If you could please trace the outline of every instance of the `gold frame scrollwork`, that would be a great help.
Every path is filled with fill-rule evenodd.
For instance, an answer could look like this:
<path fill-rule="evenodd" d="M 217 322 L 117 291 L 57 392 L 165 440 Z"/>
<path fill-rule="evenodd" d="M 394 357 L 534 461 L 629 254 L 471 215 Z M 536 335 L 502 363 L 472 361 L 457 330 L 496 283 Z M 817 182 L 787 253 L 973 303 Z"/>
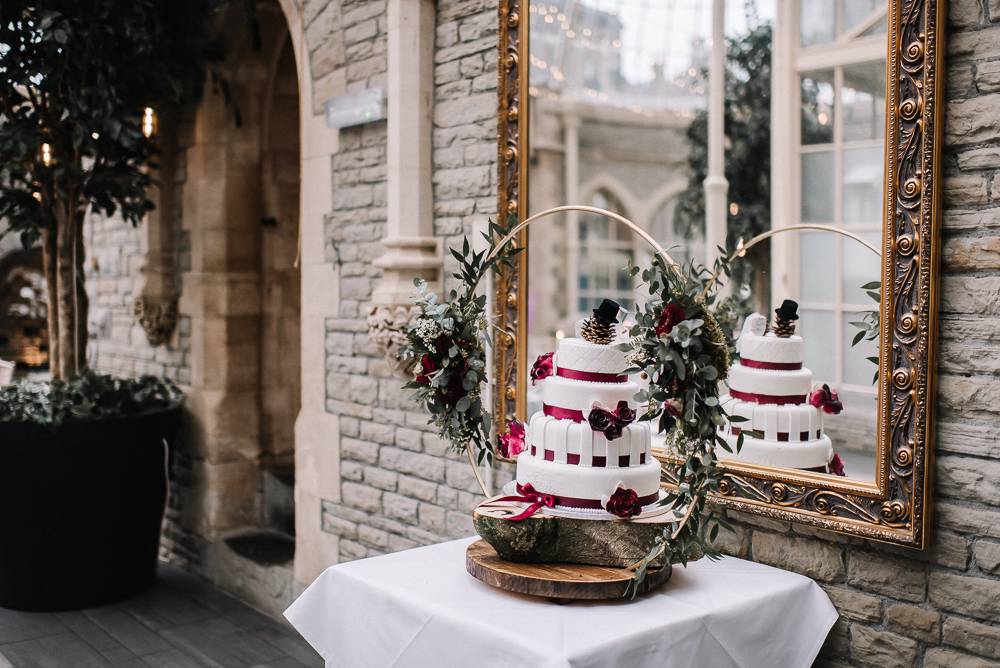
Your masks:
<path fill-rule="evenodd" d="M 933 457 L 933 422 L 940 239 L 940 169 L 945 11 L 944 0 L 888 0 L 887 107 L 883 241 L 883 281 L 878 412 L 877 473 L 874 483 L 838 479 L 827 475 L 770 468 L 742 463 L 728 466 L 717 500 L 729 508 L 910 547 L 925 548 L 930 542 Z M 525 0 L 499 0 L 498 211 L 504 216 L 516 214 L 519 221 L 527 216 L 528 103 L 528 24 Z M 527 257 L 521 253 L 513 270 L 504 270 L 495 278 L 495 316 L 499 332 L 494 353 L 494 414 L 497 431 L 504 431 L 508 418 L 525 418 L 526 402 L 526 303 Z M 518 245 L 527 245 L 527 229 L 518 234 Z"/>

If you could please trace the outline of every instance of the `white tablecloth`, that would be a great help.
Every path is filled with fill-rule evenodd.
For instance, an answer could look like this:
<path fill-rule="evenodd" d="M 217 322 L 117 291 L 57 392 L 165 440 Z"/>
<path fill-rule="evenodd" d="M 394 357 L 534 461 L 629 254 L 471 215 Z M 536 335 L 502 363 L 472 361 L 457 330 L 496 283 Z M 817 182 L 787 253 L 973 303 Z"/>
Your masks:
<path fill-rule="evenodd" d="M 338 565 L 328 569 L 284 612 L 287 619 L 331 666 L 352 668 L 393 666 L 406 667 L 546 668 L 589 667 L 640 668 L 808 667 L 838 616 L 824 591 L 804 576 L 733 558 L 712 562 L 706 559 L 675 569 L 670 582 L 638 600 L 563 604 L 501 591 L 476 580 L 465 571 L 465 549 L 473 539 L 465 539 Z"/>

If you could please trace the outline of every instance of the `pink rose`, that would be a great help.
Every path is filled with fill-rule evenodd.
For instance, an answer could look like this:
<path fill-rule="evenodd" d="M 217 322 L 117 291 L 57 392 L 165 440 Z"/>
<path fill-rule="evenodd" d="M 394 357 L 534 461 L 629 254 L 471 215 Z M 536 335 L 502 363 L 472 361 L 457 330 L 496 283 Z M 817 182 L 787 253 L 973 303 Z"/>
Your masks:
<path fill-rule="evenodd" d="M 618 488 L 611 496 L 606 503 L 605 508 L 608 512 L 619 517 L 628 518 L 641 514 L 642 508 L 636 491 L 632 489 Z"/>
<path fill-rule="evenodd" d="M 836 391 L 832 390 L 827 384 L 823 384 L 822 387 L 812 391 L 809 397 L 809 403 L 813 406 L 819 408 L 824 412 L 828 414 L 838 414 L 844 409 Z"/>
<path fill-rule="evenodd" d="M 500 445 L 499 449 L 501 456 L 509 459 L 514 458 L 522 452 L 525 448 L 525 431 L 524 424 L 515 420 L 508 421 L 508 428 L 506 433 L 500 435 L 499 439 Z"/>
<path fill-rule="evenodd" d="M 538 356 L 531 369 L 530 375 L 533 385 L 538 381 L 547 378 L 553 374 L 553 352 L 549 352 Z"/>

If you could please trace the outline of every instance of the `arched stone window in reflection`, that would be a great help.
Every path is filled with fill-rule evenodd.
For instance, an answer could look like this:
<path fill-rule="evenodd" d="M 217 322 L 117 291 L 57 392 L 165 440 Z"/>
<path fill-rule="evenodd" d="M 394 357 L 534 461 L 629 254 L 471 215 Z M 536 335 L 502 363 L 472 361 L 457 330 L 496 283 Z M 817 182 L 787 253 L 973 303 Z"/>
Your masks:
<path fill-rule="evenodd" d="M 582 214 L 578 221 L 576 242 L 579 249 L 579 268 L 576 278 L 576 318 L 585 317 L 606 298 L 613 299 L 627 309 L 633 309 L 635 293 L 632 280 L 625 271 L 626 266 L 635 259 L 634 235 L 625 227 L 607 219 L 589 214 Z M 628 217 L 629 213 L 618 198 L 608 190 L 599 190 L 587 201 L 589 205 L 617 212 Z"/>
<path fill-rule="evenodd" d="M 703 263 L 705 255 L 705 249 L 704 228 L 696 230 L 694 234 L 686 237 L 676 233 L 674 217 L 677 201 L 675 196 L 662 201 L 657 207 L 653 213 L 649 227 L 652 234 L 677 262 L 686 262 L 692 259 Z"/>

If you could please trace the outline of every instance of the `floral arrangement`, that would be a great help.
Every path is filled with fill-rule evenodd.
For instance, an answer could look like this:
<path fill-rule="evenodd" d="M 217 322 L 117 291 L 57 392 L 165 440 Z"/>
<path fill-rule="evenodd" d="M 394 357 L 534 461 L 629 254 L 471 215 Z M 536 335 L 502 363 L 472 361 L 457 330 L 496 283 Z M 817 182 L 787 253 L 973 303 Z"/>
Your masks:
<path fill-rule="evenodd" d="M 512 267 L 513 259 L 519 250 L 512 241 L 498 247 L 510 229 L 489 221 L 489 232 L 483 234 L 488 248 L 478 251 L 473 250 L 467 237 L 460 252 L 453 248 L 449 250 L 459 264 L 459 270 L 452 275 L 463 282 L 463 291 L 450 290 L 445 301 L 440 301 L 422 279 L 414 280 L 418 293 L 414 300 L 419 312 L 407 332 L 406 344 L 400 350 L 400 358 L 409 365 L 413 378 L 404 386 L 416 391 L 416 397 L 431 414 L 430 421 L 458 452 L 474 447 L 478 462 L 492 462 L 495 448 L 490 439 L 491 419 L 482 402 L 482 385 L 487 379 L 487 363 L 485 345 L 489 340 L 489 324 L 485 312 L 487 297 L 477 293 L 478 284 L 488 272 L 502 266 Z M 523 448 L 523 427 L 521 428 L 521 443 Z"/>
<path fill-rule="evenodd" d="M 722 476 L 715 453 L 716 446 L 732 451 L 719 430 L 727 421 L 742 422 L 742 417 L 726 415 L 719 398 L 720 381 L 725 380 L 731 362 L 732 326 L 735 322 L 734 298 L 717 302 L 713 289 L 722 273 L 729 274 L 729 255 L 717 260 L 713 272 L 691 262 L 682 266 L 668 264 L 657 254 L 649 268 L 630 267 L 630 276 L 640 276 L 650 296 L 635 315 L 635 323 L 629 330 L 630 341 L 620 345 L 634 365 L 624 373 L 642 373 L 649 381 L 649 387 L 635 396 L 637 401 L 648 404 L 647 411 L 638 419 L 656 421 L 658 431 L 668 433 L 672 447 L 671 458 L 664 465 L 666 474 L 676 485 L 661 502 L 686 518 L 671 531 L 665 531 L 656 548 L 637 565 L 632 593 L 643 578 L 646 567 L 665 550 L 669 561 L 684 563 L 703 554 L 715 559 L 721 554 L 711 545 L 721 528 L 730 528 L 721 509 L 707 503 L 709 494 L 716 491 Z M 742 434 L 737 441 L 737 450 L 742 444 Z"/>
<path fill-rule="evenodd" d="M 861 320 L 849 322 L 858 330 L 852 341 L 852 346 L 859 344 L 862 340 L 869 341 L 877 341 L 880 334 L 881 324 L 880 308 L 881 298 L 880 292 L 881 286 L 881 281 L 872 281 L 860 287 L 875 303 L 875 308 L 869 311 L 860 312 Z M 878 366 L 879 360 L 877 356 L 869 356 L 867 360 Z M 872 384 L 876 383 L 878 378 L 878 371 L 877 367 L 873 377 Z"/>

